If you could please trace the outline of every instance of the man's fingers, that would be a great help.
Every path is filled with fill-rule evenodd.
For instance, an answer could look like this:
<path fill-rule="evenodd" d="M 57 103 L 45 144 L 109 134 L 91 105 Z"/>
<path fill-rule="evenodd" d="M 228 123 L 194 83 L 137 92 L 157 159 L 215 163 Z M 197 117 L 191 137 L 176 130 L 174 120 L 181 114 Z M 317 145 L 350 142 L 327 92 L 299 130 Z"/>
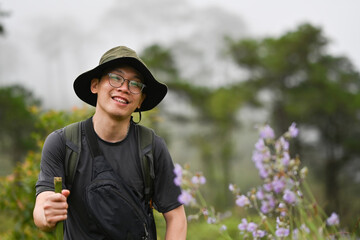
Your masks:
<path fill-rule="evenodd" d="M 66 189 L 65 189 L 63 190 L 62 190 L 61 194 L 67 198 L 70 194 L 70 191 Z"/>
<path fill-rule="evenodd" d="M 66 196 L 65 196 L 61 193 L 55 193 L 53 194 L 48 196 L 47 200 L 49 201 L 56 202 L 66 202 Z"/>
<path fill-rule="evenodd" d="M 57 222 L 66 220 L 67 218 L 67 214 L 60 214 L 52 215 L 54 214 L 48 215 L 45 214 L 46 220 L 49 226 L 50 227 L 54 227 Z"/>

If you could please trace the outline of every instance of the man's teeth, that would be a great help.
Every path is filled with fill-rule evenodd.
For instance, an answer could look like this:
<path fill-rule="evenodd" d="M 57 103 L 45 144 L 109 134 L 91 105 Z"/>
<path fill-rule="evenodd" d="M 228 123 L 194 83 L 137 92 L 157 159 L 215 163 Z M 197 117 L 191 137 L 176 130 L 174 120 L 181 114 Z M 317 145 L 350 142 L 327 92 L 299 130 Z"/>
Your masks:
<path fill-rule="evenodd" d="M 127 101 L 123 99 L 116 98 L 113 100 L 116 100 L 118 102 L 127 104 L 128 102 Z"/>

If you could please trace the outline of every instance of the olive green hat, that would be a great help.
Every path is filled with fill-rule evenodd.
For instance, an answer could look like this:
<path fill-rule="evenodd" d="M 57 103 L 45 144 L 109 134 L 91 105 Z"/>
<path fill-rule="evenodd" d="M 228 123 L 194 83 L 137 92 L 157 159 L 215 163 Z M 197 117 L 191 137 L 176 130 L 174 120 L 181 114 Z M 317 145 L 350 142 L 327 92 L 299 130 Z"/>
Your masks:
<path fill-rule="evenodd" d="M 164 84 L 157 81 L 151 73 L 145 64 L 137 55 L 135 51 L 127 47 L 123 46 L 118 46 L 107 51 L 101 58 L 98 66 L 78 76 L 75 80 L 73 85 L 75 92 L 80 99 L 89 104 L 96 107 L 97 99 L 97 94 L 93 94 L 90 88 L 92 79 L 101 77 L 105 70 L 114 67 L 124 64 L 128 65 L 132 67 L 142 74 L 146 86 L 143 91 L 147 95 L 140 108 L 135 111 L 145 111 L 150 110 L 156 106 L 160 103 L 167 93 L 167 86 Z"/>

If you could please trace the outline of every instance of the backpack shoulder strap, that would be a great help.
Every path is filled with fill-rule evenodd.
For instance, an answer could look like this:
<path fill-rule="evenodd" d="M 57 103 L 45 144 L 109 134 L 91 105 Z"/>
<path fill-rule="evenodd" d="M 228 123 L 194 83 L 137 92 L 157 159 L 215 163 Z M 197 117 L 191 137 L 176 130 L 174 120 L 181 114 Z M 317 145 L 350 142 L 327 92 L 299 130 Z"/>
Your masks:
<path fill-rule="evenodd" d="M 69 125 L 64 128 L 64 132 L 66 143 L 65 167 L 65 182 L 66 186 L 70 191 L 74 180 L 76 170 L 79 160 L 81 149 L 81 122 L 77 122 Z"/>
<path fill-rule="evenodd" d="M 152 209 L 152 197 L 154 190 L 154 181 L 155 177 L 154 164 L 153 149 L 154 131 L 151 129 L 141 125 L 136 124 L 137 127 L 138 141 L 140 160 L 145 189 L 144 190 L 145 199 L 149 204 Z"/>

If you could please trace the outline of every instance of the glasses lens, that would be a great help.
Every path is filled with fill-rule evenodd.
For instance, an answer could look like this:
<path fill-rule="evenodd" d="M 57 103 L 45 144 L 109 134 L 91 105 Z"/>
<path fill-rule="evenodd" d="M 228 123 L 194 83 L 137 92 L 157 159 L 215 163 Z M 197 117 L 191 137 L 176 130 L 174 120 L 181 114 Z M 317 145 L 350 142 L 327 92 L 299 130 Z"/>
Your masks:
<path fill-rule="evenodd" d="M 141 92 L 143 88 L 143 84 L 139 82 L 135 81 L 129 81 L 128 85 L 129 87 L 130 92 L 135 93 L 133 94 L 137 94 L 141 93 Z"/>
<path fill-rule="evenodd" d="M 143 83 L 136 81 L 132 81 L 124 79 L 122 76 L 116 74 L 110 73 L 108 74 L 109 78 L 109 81 L 111 86 L 115 88 L 121 87 L 125 80 L 128 81 L 128 88 L 130 92 L 134 94 L 138 94 L 142 92 L 142 91 L 145 86 Z"/>
<path fill-rule="evenodd" d="M 109 76 L 109 81 L 111 86 L 116 88 L 121 87 L 123 83 L 125 80 L 121 76 L 114 74 L 110 73 L 108 74 Z"/>

